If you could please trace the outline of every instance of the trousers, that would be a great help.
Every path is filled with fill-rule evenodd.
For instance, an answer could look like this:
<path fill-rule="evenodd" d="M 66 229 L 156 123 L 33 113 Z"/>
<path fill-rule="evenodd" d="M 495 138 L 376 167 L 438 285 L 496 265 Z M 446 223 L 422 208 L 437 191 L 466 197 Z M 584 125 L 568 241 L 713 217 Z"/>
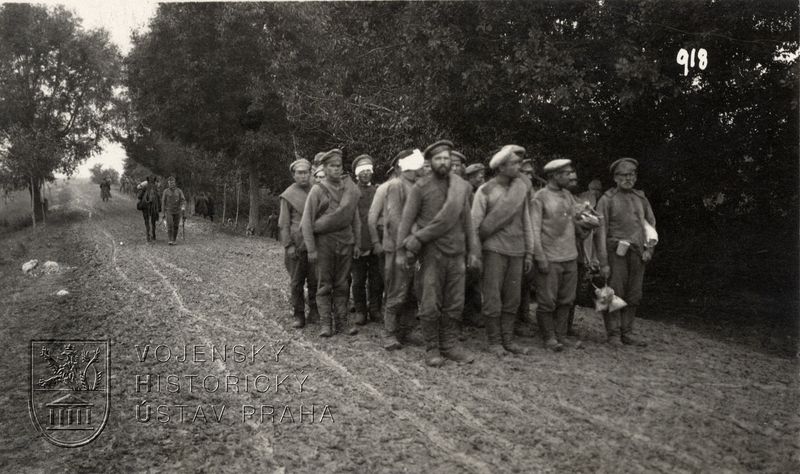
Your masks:
<path fill-rule="evenodd" d="M 179 213 L 174 214 L 170 213 L 166 213 L 166 217 L 168 233 L 168 239 L 171 243 L 176 241 L 181 218 L 181 214 Z"/>
<path fill-rule="evenodd" d="M 524 264 L 524 256 L 515 257 L 503 255 L 492 251 L 483 251 L 483 276 L 481 289 L 483 297 L 483 314 L 486 320 L 488 341 L 490 345 L 501 344 L 501 335 L 513 334 L 513 324 L 516 319 L 520 303 L 521 293 L 520 289 Z"/>
<path fill-rule="evenodd" d="M 322 235 L 317 238 L 317 250 L 318 254 L 317 265 L 317 286 L 316 299 L 318 311 L 323 319 L 336 315 L 338 319 L 346 318 L 347 312 L 347 304 L 349 297 L 349 278 L 351 270 L 353 249 L 353 244 L 344 244 L 326 235 Z"/>
<path fill-rule="evenodd" d="M 309 262 L 306 250 L 296 251 L 294 258 L 285 254 L 286 266 L 290 276 L 290 292 L 292 305 L 295 315 L 305 315 L 305 308 L 304 285 L 308 290 L 308 301 L 309 307 L 312 312 L 317 308 L 316 298 L 317 288 L 317 279 L 315 269 Z"/>
<path fill-rule="evenodd" d="M 395 264 L 396 252 L 386 252 L 384 257 L 385 263 L 386 302 L 384 316 L 384 330 L 387 336 L 406 336 L 414 328 L 417 305 L 417 300 L 414 288 L 414 270 Z"/>
<path fill-rule="evenodd" d="M 362 256 L 356 259 L 352 263 L 352 288 L 355 310 L 358 313 L 366 314 L 368 310 L 373 317 L 377 317 L 380 312 L 382 304 L 382 295 L 384 288 L 384 283 L 382 273 L 382 259 L 377 255 L 371 254 L 366 256 Z"/>
<path fill-rule="evenodd" d="M 464 254 L 452 255 L 443 254 L 433 243 L 427 243 L 423 249 L 421 255 L 421 297 L 419 315 L 427 348 L 432 349 L 437 348 L 446 351 L 453 347 L 458 334 L 452 330 L 453 326 L 458 327 L 462 314 L 464 303 L 464 297 L 466 264 Z"/>

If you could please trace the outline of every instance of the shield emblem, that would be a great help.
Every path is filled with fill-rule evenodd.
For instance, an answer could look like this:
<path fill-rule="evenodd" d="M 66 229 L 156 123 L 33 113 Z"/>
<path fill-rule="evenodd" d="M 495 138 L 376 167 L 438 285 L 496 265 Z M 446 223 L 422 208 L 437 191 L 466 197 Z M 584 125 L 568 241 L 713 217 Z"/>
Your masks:
<path fill-rule="evenodd" d="M 78 447 L 89 443 L 100 434 L 108 419 L 110 404 L 109 377 L 109 344 L 107 340 L 31 340 L 29 411 L 34 426 L 50 443 L 62 447 Z"/>

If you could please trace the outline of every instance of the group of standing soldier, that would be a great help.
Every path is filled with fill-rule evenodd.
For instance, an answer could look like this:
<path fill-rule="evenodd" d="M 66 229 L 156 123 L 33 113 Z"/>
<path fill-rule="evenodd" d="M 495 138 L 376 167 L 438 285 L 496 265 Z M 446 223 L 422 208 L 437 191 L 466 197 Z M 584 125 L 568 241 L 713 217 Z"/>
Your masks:
<path fill-rule="evenodd" d="M 558 352 L 581 344 L 570 336 L 579 271 L 593 262 L 614 292 L 628 303 L 624 309 L 603 314 L 609 344 L 645 345 L 633 335 L 633 321 L 641 298 L 644 269 L 653 252 L 653 240 L 648 240 L 646 226 L 655 231 L 655 217 L 644 193 L 634 188 L 638 161 L 623 157 L 609 166 L 616 185 L 599 197 L 599 181 L 591 184 L 595 193 L 579 199 L 571 193 L 578 181 L 571 160 L 555 159 L 543 167 L 546 180 L 535 176 L 533 162 L 525 157 L 525 148 L 506 144 L 492 156 L 487 166 L 495 175 L 486 182 L 486 167 L 479 163 L 466 166 L 466 158 L 445 139 L 420 150 L 403 150 L 390 162 L 390 178 L 378 187 L 373 184 L 374 162 L 368 154 L 355 157 L 352 166 L 355 182 L 344 172 L 340 149 L 317 154 L 313 162 L 299 158 L 289 166 L 295 182 L 280 195 L 279 229 L 291 285 L 295 329 L 319 321 L 321 338 L 338 333 L 357 334 L 359 326 L 371 321 L 383 323 L 385 348 L 392 351 L 417 342 L 425 345 L 427 365 L 439 367 L 448 359 L 464 363 L 475 358 L 460 342 L 462 320 L 486 329 L 489 354 L 527 354 L 529 349 L 514 341 L 516 326 L 531 319 L 528 313 L 531 287 L 536 290 L 536 320 L 546 348 Z M 355 316 L 349 321 L 349 300 L 352 287 Z M 419 324 L 423 341 L 415 341 L 412 332 Z M 308 316 L 305 310 L 304 289 L 308 289 Z"/>

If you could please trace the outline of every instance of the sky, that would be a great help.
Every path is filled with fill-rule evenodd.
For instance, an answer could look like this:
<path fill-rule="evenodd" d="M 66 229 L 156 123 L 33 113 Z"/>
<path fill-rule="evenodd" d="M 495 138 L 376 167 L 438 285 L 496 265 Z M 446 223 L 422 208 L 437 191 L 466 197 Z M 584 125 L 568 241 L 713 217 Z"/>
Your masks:
<path fill-rule="evenodd" d="M 151 17 L 155 15 L 159 3 L 149 0 L 64 0 L 60 1 L 46 0 L 39 0 L 34 3 L 53 5 L 63 4 L 67 9 L 74 11 L 77 17 L 81 18 L 84 29 L 104 28 L 109 31 L 111 40 L 119 47 L 122 54 L 127 54 L 131 48 L 130 35 L 132 31 L 145 29 Z M 122 174 L 125 151 L 119 144 L 110 142 L 102 142 L 103 150 L 80 165 L 75 175 L 81 177 L 90 177 L 89 169 L 97 163 L 116 169 Z"/>

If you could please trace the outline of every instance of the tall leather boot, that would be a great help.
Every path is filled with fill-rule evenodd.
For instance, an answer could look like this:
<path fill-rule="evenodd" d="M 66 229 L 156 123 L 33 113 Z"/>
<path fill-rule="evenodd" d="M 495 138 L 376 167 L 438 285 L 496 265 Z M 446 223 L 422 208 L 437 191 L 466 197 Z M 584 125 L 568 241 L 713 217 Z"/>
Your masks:
<path fill-rule="evenodd" d="M 472 363 L 474 360 L 474 355 L 467 349 L 458 343 L 458 339 L 460 330 L 460 322 L 454 318 L 443 316 L 440 324 L 440 335 L 441 333 L 440 343 L 441 355 L 458 363 Z"/>
<path fill-rule="evenodd" d="M 420 323 L 425 344 L 426 349 L 425 360 L 426 365 L 433 367 L 439 367 L 444 364 L 444 360 L 441 355 L 439 349 L 439 322 L 438 318 L 430 320 L 421 320 Z"/>
<path fill-rule="evenodd" d="M 580 342 L 575 342 L 567 337 L 570 315 L 573 307 L 570 305 L 562 305 L 557 307 L 556 312 L 556 337 L 559 343 L 566 348 L 580 348 L 581 346 Z"/>
<path fill-rule="evenodd" d="M 500 320 L 502 344 L 506 351 L 515 354 L 520 354 L 525 355 L 529 354 L 529 349 L 514 342 L 514 335 L 515 327 L 518 317 L 517 313 L 502 313 Z"/>
<path fill-rule="evenodd" d="M 642 347 L 646 347 L 647 343 L 633 335 L 634 320 L 638 306 L 630 305 L 620 310 L 621 314 L 621 343 L 628 345 L 632 345 Z"/>
<path fill-rule="evenodd" d="M 501 335 L 500 318 L 496 317 L 486 317 L 485 322 L 488 346 L 488 352 L 499 357 L 504 357 L 507 353 L 501 342 Z"/>
<path fill-rule="evenodd" d="M 306 319 L 306 323 L 311 324 L 315 324 L 319 322 L 320 316 L 319 312 L 317 308 L 316 304 L 312 305 L 309 305 L 309 313 Z"/>
<path fill-rule="evenodd" d="M 402 344 L 398 339 L 398 332 L 397 315 L 394 309 L 387 308 L 385 312 L 383 324 L 384 328 L 383 346 L 385 350 L 396 350 L 402 348 Z"/>
<path fill-rule="evenodd" d="M 317 307 L 320 317 L 320 330 L 319 337 L 331 337 L 333 334 L 333 318 L 331 302 L 329 296 L 317 298 Z"/>
<path fill-rule="evenodd" d="M 620 317 L 621 319 L 620 311 L 604 311 L 603 314 L 607 337 L 607 343 L 613 347 L 618 347 L 621 345 L 620 334 Z"/>
<path fill-rule="evenodd" d="M 560 344 L 556 338 L 555 325 L 552 312 L 537 311 L 537 318 L 545 347 L 555 352 L 559 352 L 563 350 L 563 345 Z"/>
<path fill-rule="evenodd" d="M 298 329 L 305 327 L 306 319 L 304 311 L 304 310 L 299 311 L 301 312 L 295 311 L 294 314 L 294 321 L 292 325 L 293 328 Z"/>
<path fill-rule="evenodd" d="M 349 335 L 354 335 L 358 334 L 358 328 L 354 325 L 348 323 L 348 298 L 346 297 L 335 297 L 334 302 L 335 308 L 334 333 L 346 333 Z"/>

